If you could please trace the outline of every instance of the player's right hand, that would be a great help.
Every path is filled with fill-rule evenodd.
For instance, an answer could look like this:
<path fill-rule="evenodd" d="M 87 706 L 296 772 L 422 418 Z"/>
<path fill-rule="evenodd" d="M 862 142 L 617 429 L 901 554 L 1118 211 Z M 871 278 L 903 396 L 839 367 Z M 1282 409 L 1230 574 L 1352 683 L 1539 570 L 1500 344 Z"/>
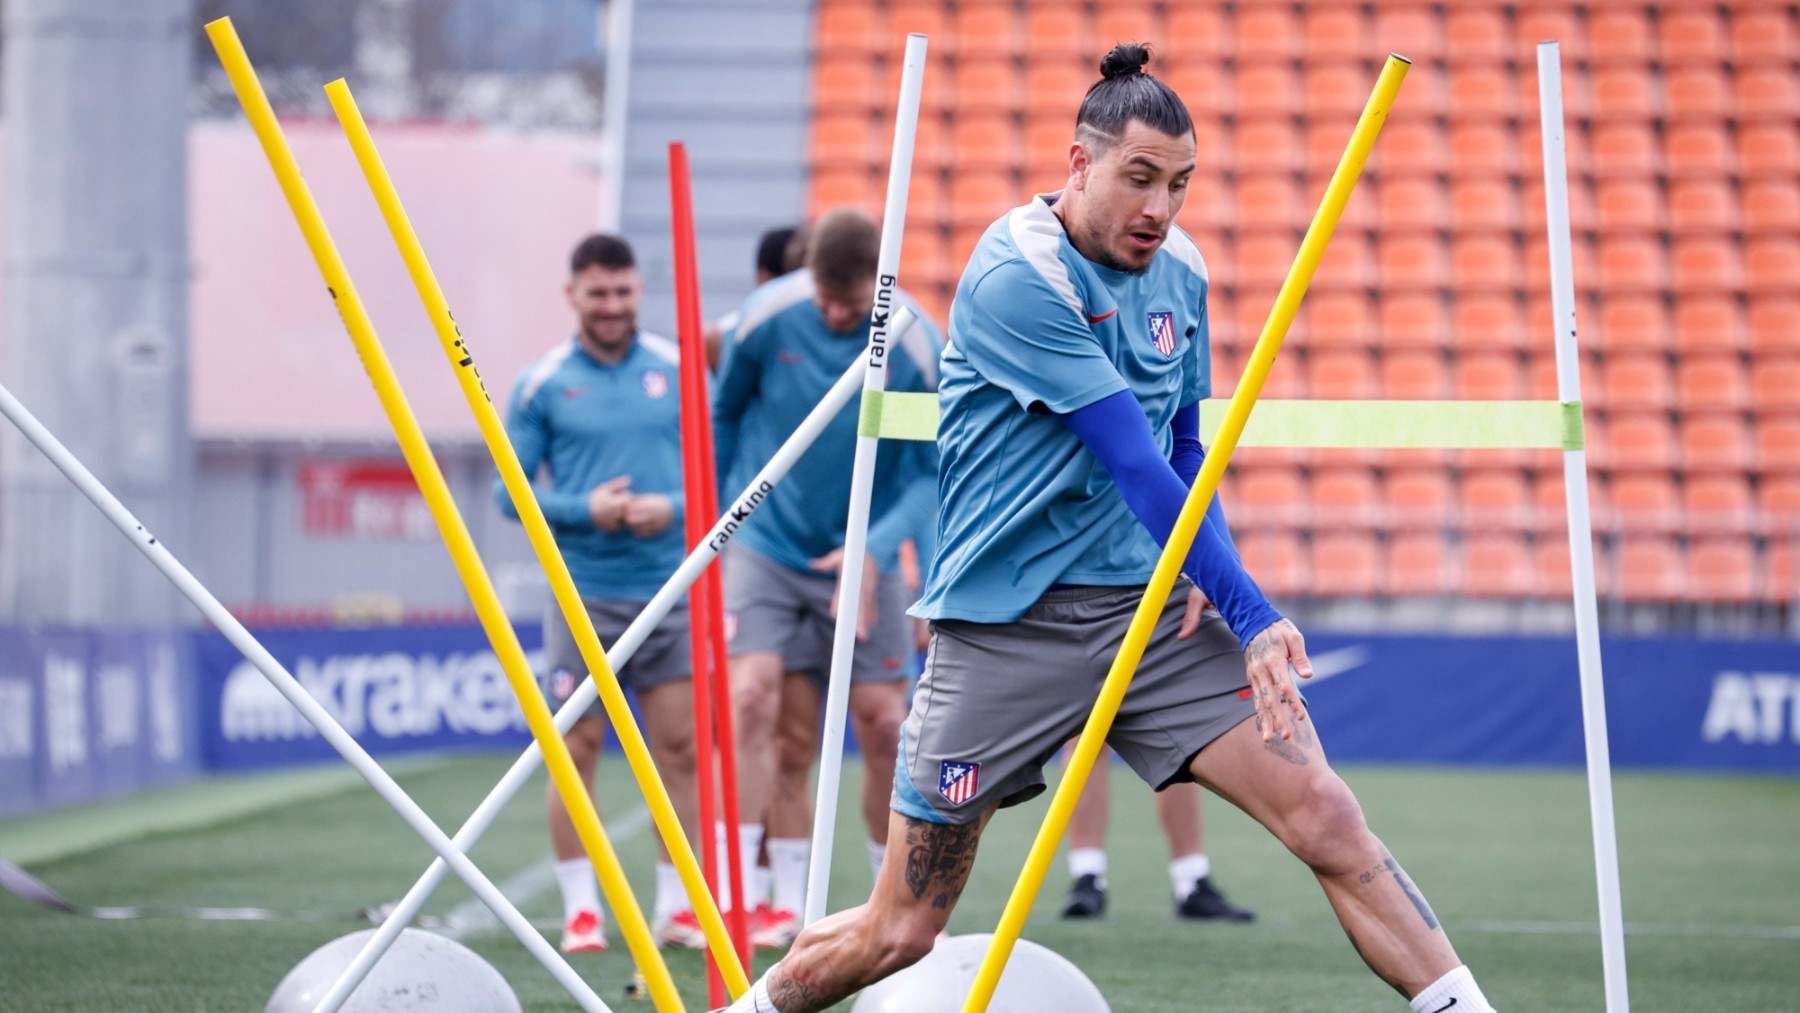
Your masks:
<path fill-rule="evenodd" d="M 1253 637 L 1245 649 L 1246 668 L 1262 738 L 1266 744 L 1276 737 L 1287 739 L 1292 737 L 1295 723 L 1306 720 L 1305 707 L 1290 676 L 1290 668 L 1304 678 L 1310 678 L 1314 672 L 1300 632 L 1290 620 L 1283 618 L 1272 624 Z"/>
<path fill-rule="evenodd" d="M 630 491 L 631 478 L 627 475 L 620 475 L 602 482 L 590 492 L 589 501 L 590 515 L 596 527 L 602 530 L 615 533 L 621 530 L 625 523 L 625 512 L 632 499 Z"/>

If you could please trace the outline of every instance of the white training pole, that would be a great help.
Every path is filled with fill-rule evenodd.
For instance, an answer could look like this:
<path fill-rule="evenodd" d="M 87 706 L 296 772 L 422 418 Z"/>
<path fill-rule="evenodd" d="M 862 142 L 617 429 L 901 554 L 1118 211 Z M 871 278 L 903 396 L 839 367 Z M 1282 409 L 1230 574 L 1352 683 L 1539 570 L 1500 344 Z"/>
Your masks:
<path fill-rule="evenodd" d="M 1607 1013 L 1627 1013 L 1629 1007 L 1619 871 L 1599 636 L 1588 480 L 1584 449 L 1565 449 L 1563 456 L 1583 718 L 1598 896 Z M 1550 270 L 1559 400 L 1572 411 L 1580 411 L 1579 361 L 1576 338 L 1575 308 L 1559 44 L 1552 41 L 1537 46 Z"/>
<path fill-rule="evenodd" d="M 391 777 L 191 573 L 1 384 L 0 411 L 76 486 L 275 687 L 438 854 L 455 871 L 586 1010 L 608 1013 L 608 1008 L 547 941 Z"/>
<path fill-rule="evenodd" d="M 850 366 L 708 533 L 606 653 L 609 665 L 618 672 L 769 495 L 771 491 L 859 389 L 863 364 L 860 360 Z M 318 1005 L 315 1013 L 334 1013 L 412 921 L 449 871 L 442 859 L 436 860 L 399 902 Z M 541 750 L 534 741 L 516 761 L 451 840 L 463 853 L 472 848 L 541 762 Z M 565 734 L 598 698 L 598 689 L 590 675 L 554 716 L 557 729 Z M 917 319 L 905 310 L 895 324 L 895 335 L 903 334 Z"/>
<path fill-rule="evenodd" d="M 847 527 L 838 585 L 839 593 L 822 736 L 820 764 L 803 924 L 810 925 L 824 915 L 831 867 L 851 671 L 862 586 L 873 477 L 879 437 L 859 433 L 854 458 Z M 887 383 L 887 360 L 892 341 L 891 321 L 898 299 L 897 285 L 928 38 L 921 33 L 910 33 L 905 46 L 895 129 L 877 265 L 877 280 L 866 363 L 864 391 L 882 392 Z"/>

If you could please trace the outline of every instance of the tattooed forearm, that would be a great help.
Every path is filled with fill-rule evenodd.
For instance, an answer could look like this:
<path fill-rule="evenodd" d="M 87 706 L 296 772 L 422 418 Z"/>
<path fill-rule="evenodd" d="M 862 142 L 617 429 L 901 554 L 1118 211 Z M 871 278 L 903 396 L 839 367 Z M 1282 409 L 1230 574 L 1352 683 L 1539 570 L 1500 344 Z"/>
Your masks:
<path fill-rule="evenodd" d="M 908 818 L 906 829 L 907 855 L 904 878 L 915 899 L 926 900 L 928 895 L 932 908 L 945 909 L 953 906 L 966 884 L 973 863 L 980 834 L 980 826 L 973 824 L 960 826 L 936 824 Z"/>
<path fill-rule="evenodd" d="M 830 1004 L 805 977 L 803 973 L 790 973 L 770 976 L 768 984 L 770 996 L 781 1011 L 809 1011 L 821 1009 Z"/>

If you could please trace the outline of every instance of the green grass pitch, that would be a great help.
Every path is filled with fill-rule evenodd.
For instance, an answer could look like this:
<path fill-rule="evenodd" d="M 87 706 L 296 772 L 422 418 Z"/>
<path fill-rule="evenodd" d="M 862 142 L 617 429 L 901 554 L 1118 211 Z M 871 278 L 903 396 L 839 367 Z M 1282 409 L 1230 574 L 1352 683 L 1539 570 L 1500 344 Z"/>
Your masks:
<path fill-rule="evenodd" d="M 397 898 L 424 868 L 431 854 L 368 789 L 344 777 L 256 806 L 265 778 L 209 782 L 77 813 L 53 813 L 0 823 L 0 850 L 76 902 L 88 905 L 253 905 L 288 911 L 352 911 Z M 1220 885 L 1260 914 L 1253 926 L 1180 924 L 1170 919 L 1164 848 L 1151 809 L 1126 770 L 1115 770 L 1111 909 L 1102 923 L 1061 923 L 1054 916 L 1067 884 L 1059 862 L 1025 934 L 1074 960 L 1096 981 L 1116 1011 L 1404 1011 L 1404 1003 L 1359 964 L 1310 876 L 1261 830 L 1223 802 L 1208 799 L 1208 841 Z M 1601 1010 L 1603 1003 L 1585 784 L 1580 772 L 1346 767 L 1373 825 L 1425 892 L 1492 1000 L 1504 1011 Z M 1616 784 L 1632 1000 L 1638 1011 L 1800 1011 L 1800 781 L 1626 774 Z M 174 920 L 103 922 L 38 910 L 0 893 L 0 1010 L 258 1010 L 283 974 L 312 948 L 361 926 L 348 922 L 215 923 Z M 547 858 L 539 779 L 517 798 L 473 854 L 492 878 L 522 891 L 525 914 L 549 927 L 560 912 L 553 884 L 534 891 L 528 871 Z M 1046 805 L 1043 799 L 1000 816 L 991 827 L 951 932 L 991 932 Z M 481 755 L 406 763 L 400 780 L 446 829 L 453 829 L 500 776 L 509 758 Z M 609 755 L 600 774 L 602 809 L 643 904 L 648 905 L 653 843 L 621 759 Z M 466 940 L 507 976 L 528 1010 L 574 1009 L 573 1003 L 509 935 L 497 927 Z M 831 906 L 845 907 L 865 897 L 869 878 L 848 790 Z M 652 1007 L 622 998 L 632 968 L 615 929 L 612 952 L 572 961 L 620 1013 Z M 690 1011 L 706 1008 L 700 960 L 676 951 L 667 958 Z M 452 878 L 426 910 L 439 916 L 471 900 L 469 891 Z M 93 832 L 122 810 L 155 814 L 140 831 Z"/>

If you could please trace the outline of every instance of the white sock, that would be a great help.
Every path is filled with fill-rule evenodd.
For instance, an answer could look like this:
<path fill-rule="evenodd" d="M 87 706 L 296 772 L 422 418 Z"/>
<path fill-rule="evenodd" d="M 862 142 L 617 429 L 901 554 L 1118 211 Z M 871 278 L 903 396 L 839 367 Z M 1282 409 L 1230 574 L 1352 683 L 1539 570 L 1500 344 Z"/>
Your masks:
<path fill-rule="evenodd" d="M 766 841 L 770 863 L 768 871 L 773 883 L 773 894 L 771 905 L 774 909 L 800 913 L 804 904 L 812 842 L 805 838 L 770 838 Z"/>
<path fill-rule="evenodd" d="M 740 854 L 743 865 L 745 893 L 748 899 L 746 910 L 752 909 L 761 903 L 767 892 L 767 877 L 755 863 L 762 846 L 764 825 L 744 823 L 738 826 Z M 719 879 L 717 892 L 721 910 L 728 911 L 734 909 L 727 872 L 728 862 L 726 855 L 726 825 L 721 822 L 716 824 L 716 838 L 719 860 Z"/>
<path fill-rule="evenodd" d="M 1182 900 L 1192 891 L 1196 882 L 1210 874 L 1210 861 L 1205 852 L 1178 857 L 1170 862 L 1169 871 L 1172 887 L 1176 900 Z"/>
<path fill-rule="evenodd" d="M 759 979 L 735 1002 L 726 1009 L 726 1013 L 781 1013 L 769 995 L 766 984 L 767 972 L 764 977 Z"/>
<path fill-rule="evenodd" d="M 661 926 L 680 913 L 691 908 L 678 871 L 672 863 L 659 860 L 656 865 L 656 871 L 653 925 Z"/>
<path fill-rule="evenodd" d="M 557 861 L 555 865 L 555 874 L 561 890 L 564 906 L 564 917 L 565 923 L 581 911 L 589 911 L 600 914 L 600 907 L 597 880 L 593 865 L 586 857 Z"/>
<path fill-rule="evenodd" d="M 1494 1013 L 1493 1008 L 1488 1002 L 1465 965 L 1459 965 L 1410 1000 L 1413 1013 L 1445 1013 L 1453 1008 L 1455 1013 Z"/>
<path fill-rule="evenodd" d="M 1069 865 L 1071 876 L 1076 879 L 1086 875 L 1094 875 L 1100 888 L 1105 890 L 1107 883 L 1107 852 L 1102 848 L 1072 848 L 1069 853 Z"/>
<path fill-rule="evenodd" d="M 878 879 L 882 865 L 885 859 L 886 848 L 885 841 L 867 841 L 869 861 L 872 873 L 872 879 Z"/>

